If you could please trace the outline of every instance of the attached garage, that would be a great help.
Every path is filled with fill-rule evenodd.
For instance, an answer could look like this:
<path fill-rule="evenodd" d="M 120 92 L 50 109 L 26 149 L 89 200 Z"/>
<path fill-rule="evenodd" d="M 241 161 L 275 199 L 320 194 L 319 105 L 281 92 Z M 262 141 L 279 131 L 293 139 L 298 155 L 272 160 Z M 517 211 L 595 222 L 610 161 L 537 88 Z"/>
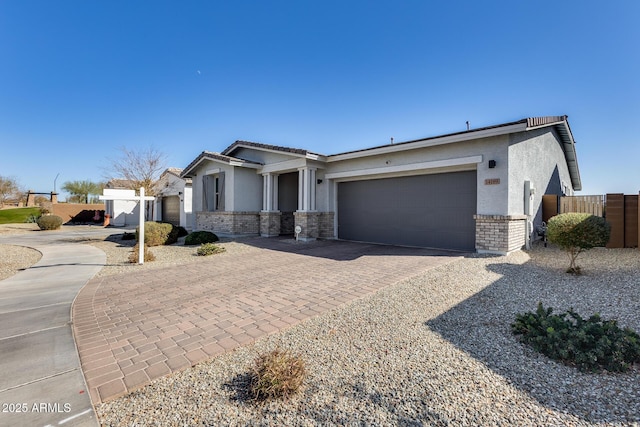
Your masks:
<path fill-rule="evenodd" d="M 180 200 L 179 196 L 167 196 L 162 198 L 162 221 L 170 223 L 179 227 L 180 223 Z"/>
<path fill-rule="evenodd" d="M 388 244 L 451 249 L 469 251 L 475 251 L 475 219 L 477 201 L 476 170 L 468 171 L 342 182 L 338 184 L 338 235 L 340 239 Z"/>

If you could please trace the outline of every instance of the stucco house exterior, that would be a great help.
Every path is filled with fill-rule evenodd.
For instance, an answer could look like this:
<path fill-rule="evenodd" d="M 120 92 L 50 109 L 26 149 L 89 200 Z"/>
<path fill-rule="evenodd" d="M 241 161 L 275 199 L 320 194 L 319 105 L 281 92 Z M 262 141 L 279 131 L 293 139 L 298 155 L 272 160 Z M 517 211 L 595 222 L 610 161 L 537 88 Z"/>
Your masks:
<path fill-rule="evenodd" d="M 193 223 L 192 216 L 192 196 L 191 179 L 179 177 L 183 169 L 170 167 L 163 172 L 155 184 L 153 193 L 155 200 L 146 202 L 145 209 L 145 216 L 147 220 L 162 221 L 182 226 L 189 229 Z M 110 226 L 139 226 L 139 202 L 135 200 L 121 200 L 125 198 L 134 199 L 138 191 L 130 188 L 136 185 L 132 182 L 122 179 L 111 179 L 103 190 L 103 196 L 107 199 L 112 198 L 116 200 L 105 200 L 105 214 L 110 215 Z"/>
<path fill-rule="evenodd" d="M 108 182 L 106 186 L 103 190 L 103 196 L 107 198 L 116 198 L 115 200 L 105 200 L 105 215 L 109 215 L 109 225 L 121 227 L 127 226 L 135 226 L 139 225 L 139 208 L 138 203 L 134 200 L 118 200 L 117 198 L 133 198 L 137 195 L 135 190 L 127 188 L 127 181 L 115 179 Z"/>
<path fill-rule="evenodd" d="M 541 221 L 542 194 L 571 195 L 581 187 L 574 139 L 566 116 L 528 118 L 498 125 L 331 155 L 325 155 L 299 149 L 238 140 L 220 153 L 204 151 L 182 171 L 181 178 L 192 178 L 193 194 L 193 229 L 234 235 L 247 234 L 274 236 L 293 233 L 296 226 L 300 227 L 299 239 L 328 238 L 401 245 L 496 253 L 507 253 L 523 248 Z"/>
<path fill-rule="evenodd" d="M 165 170 L 161 175 L 155 186 L 156 190 L 156 195 L 153 220 L 158 221 L 168 222 L 177 226 L 181 226 L 191 230 L 193 221 L 192 218 L 192 183 L 190 178 L 183 178 L 180 176 L 182 169 L 172 167 Z"/>

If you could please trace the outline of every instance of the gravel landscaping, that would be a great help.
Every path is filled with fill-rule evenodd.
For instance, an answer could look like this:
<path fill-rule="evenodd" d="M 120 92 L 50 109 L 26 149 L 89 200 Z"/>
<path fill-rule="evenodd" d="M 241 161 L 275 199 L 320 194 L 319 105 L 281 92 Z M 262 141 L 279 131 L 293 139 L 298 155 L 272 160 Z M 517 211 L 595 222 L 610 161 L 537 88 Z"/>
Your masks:
<path fill-rule="evenodd" d="M 30 248 L 5 244 L 0 244 L 0 280 L 8 278 L 12 276 L 21 270 L 29 267 L 39 261 L 42 258 L 40 252 Z M 37 224 L 28 223 L 26 224 L 4 224 L 0 225 L 0 236 L 26 233 L 38 230 Z"/>
<path fill-rule="evenodd" d="M 124 397 L 99 405 L 96 409 L 101 423 L 106 426 L 281 425 L 311 426 L 338 425 L 440 425 L 599 426 L 640 426 L 640 366 L 624 374 L 589 374 L 553 361 L 520 343 L 509 329 L 517 313 L 535 310 L 539 301 L 560 313 L 572 307 L 585 318 L 598 311 L 605 319 L 616 318 L 620 325 L 640 331 L 640 252 L 636 249 L 593 249 L 577 259 L 584 275 L 572 276 L 564 273 L 569 261 L 564 252 L 539 245 L 530 251 L 514 253 L 506 257 L 471 255 L 400 283 L 224 355 L 159 380 Z M 306 363 L 307 377 L 301 392 L 287 401 L 254 402 L 247 393 L 248 373 L 257 355 L 278 347 L 300 354 Z M 107 253 L 107 266 L 98 274 L 105 275 L 199 261 L 195 247 L 173 246 L 151 248 L 157 260 L 140 266 L 126 262 L 133 241 L 90 241 Z M 220 243 L 228 252 L 247 250 L 240 240 Z M 18 247 L 1 247 L 3 256 Z"/>
<path fill-rule="evenodd" d="M 21 270 L 29 267 L 37 262 L 41 259 L 41 253 L 33 249 L 25 247 L 2 244 L 0 244 L 0 280 L 6 279 L 12 276 Z"/>
<path fill-rule="evenodd" d="M 517 313 L 534 310 L 539 300 L 560 312 L 572 307 L 584 316 L 599 312 L 606 318 L 618 318 L 620 325 L 640 330 L 640 257 L 637 250 L 593 250 L 579 259 L 585 274 L 577 278 L 564 273 L 568 259 L 557 249 L 537 247 L 532 251 L 497 257 L 472 255 L 404 282 L 222 356 L 157 381 L 125 397 L 101 405 L 96 409 L 103 425 L 411 425 L 545 425 L 638 425 L 640 421 L 640 371 L 637 366 L 626 374 L 586 374 L 550 360 L 518 342 L 508 327 Z M 257 355 L 277 347 L 288 349 L 304 358 L 308 373 L 303 392 L 287 401 L 255 403 L 247 393 L 248 372 Z"/>

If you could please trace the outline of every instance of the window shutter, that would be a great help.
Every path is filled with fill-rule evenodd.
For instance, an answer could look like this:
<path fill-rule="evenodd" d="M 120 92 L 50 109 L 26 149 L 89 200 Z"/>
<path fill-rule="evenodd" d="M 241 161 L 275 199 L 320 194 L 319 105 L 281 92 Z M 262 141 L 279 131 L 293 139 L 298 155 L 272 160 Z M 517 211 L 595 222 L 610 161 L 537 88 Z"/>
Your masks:
<path fill-rule="evenodd" d="M 216 207 L 215 206 L 215 196 L 216 198 L 215 189 L 215 175 L 204 175 L 203 178 L 203 202 L 205 211 L 214 211 Z"/>
<path fill-rule="evenodd" d="M 218 176 L 219 180 L 218 187 L 219 185 L 218 191 L 219 191 L 217 207 L 217 210 L 221 211 L 225 211 L 225 172 L 220 172 Z"/>

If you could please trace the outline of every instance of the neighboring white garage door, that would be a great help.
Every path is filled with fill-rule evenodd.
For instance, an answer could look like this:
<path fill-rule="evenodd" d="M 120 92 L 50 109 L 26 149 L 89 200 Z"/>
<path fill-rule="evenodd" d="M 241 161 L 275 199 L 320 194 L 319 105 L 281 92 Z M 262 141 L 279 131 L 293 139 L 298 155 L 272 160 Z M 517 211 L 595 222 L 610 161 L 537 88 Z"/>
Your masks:
<path fill-rule="evenodd" d="M 178 226 L 180 225 L 180 201 L 179 196 L 170 196 L 162 198 L 162 221 L 171 223 L 172 224 Z"/>
<path fill-rule="evenodd" d="M 475 221 L 473 217 L 477 207 L 476 170 L 459 172 L 344 182 L 338 184 L 338 237 L 342 239 L 390 244 L 474 251 L 475 247 Z"/>

